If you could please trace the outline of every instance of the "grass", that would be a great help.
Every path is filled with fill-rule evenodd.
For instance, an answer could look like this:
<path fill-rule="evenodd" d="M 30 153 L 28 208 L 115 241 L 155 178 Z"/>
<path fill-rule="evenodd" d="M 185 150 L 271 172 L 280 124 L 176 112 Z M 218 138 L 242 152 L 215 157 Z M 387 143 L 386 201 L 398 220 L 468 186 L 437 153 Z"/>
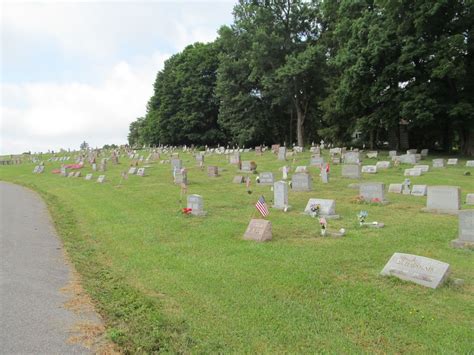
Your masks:
<path fill-rule="evenodd" d="M 231 184 L 236 169 L 222 156 L 206 156 L 206 165 L 214 164 L 226 169 L 218 178 L 208 178 L 205 170 L 201 171 L 191 155 L 180 153 L 188 172 L 188 192 L 203 195 L 207 217 L 193 217 L 181 215 L 180 188 L 173 184 L 170 164 L 151 163 L 146 177 L 130 176 L 119 188 L 120 172 L 128 169 L 129 160 L 122 157 L 119 165 L 109 165 L 106 184 L 100 184 L 80 178 L 63 178 L 49 172 L 61 164 L 47 162 L 44 175 L 32 174 L 34 163 L 0 167 L 0 179 L 25 185 L 39 192 L 47 202 L 58 230 L 87 290 L 106 319 L 109 336 L 126 352 L 189 352 L 200 353 L 223 352 L 290 352 L 473 353 L 474 279 L 472 250 L 451 249 L 449 242 L 457 237 L 457 217 L 424 213 L 419 210 L 425 205 L 425 197 L 386 194 L 391 203 L 385 206 L 359 205 L 350 202 L 358 192 L 347 187 L 352 181 L 340 177 L 341 166 L 332 165 L 330 184 L 321 185 L 315 168 L 309 168 L 314 179 L 312 192 L 290 192 L 289 201 L 292 208 L 288 213 L 272 209 L 269 218 L 273 225 L 273 241 L 261 244 L 241 240 L 250 218 L 257 217 L 254 204 L 261 193 L 269 203 L 273 197 L 269 187 L 252 185 L 253 194 L 247 195 L 245 185 Z M 465 279 L 464 285 L 458 286 L 451 282 L 434 290 L 396 279 L 379 277 L 379 273 L 394 252 L 417 254 L 446 262 L 451 265 L 452 277 Z M 423 176 L 410 178 L 413 184 L 461 186 L 463 209 L 471 207 L 464 204 L 466 194 L 474 191 L 474 176 L 465 176 L 465 160 L 460 159 L 458 166 L 432 170 Z M 335 199 L 340 220 L 329 220 L 330 230 L 347 229 L 343 239 L 320 238 L 317 221 L 301 213 L 311 197 Z M 281 164 L 272 153 L 266 152 L 259 158 L 253 153 L 243 153 L 242 160 L 256 160 L 259 172 L 272 171 L 279 179 Z M 409 166 L 401 166 L 372 175 L 364 174 L 362 181 L 380 181 L 386 184 L 404 182 L 403 170 Z M 368 222 L 374 220 L 385 223 L 384 229 L 359 229 L 356 215 L 362 208 L 369 212 Z M 309 164 L 310 153 L 298 154 L 293 166 Z M 364 164 L 375 164 L 376 159 L 364 159 Z M 88 166 L 82 172 L 83 176 L 92 169 Z"/>

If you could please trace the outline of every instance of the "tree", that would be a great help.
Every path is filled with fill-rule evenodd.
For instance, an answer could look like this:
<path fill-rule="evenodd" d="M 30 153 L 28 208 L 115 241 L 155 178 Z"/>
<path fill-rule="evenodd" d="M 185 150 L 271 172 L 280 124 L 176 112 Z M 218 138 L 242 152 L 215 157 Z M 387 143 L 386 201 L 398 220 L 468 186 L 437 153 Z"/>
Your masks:
<path fill-rule="evenodd" d="M 89 144 L 85 141 L 84 140 L 82 144 L 81 142 L 80 149 L 83 150 L 87 150 L 89 148 Z"/>
<path fill-rule="evenodd" d="M 304 127 L 310 110 L 316 106 L 324 85 L 320 70 L 324 65 L 324 55 L 315 48 L 318 37 L 317 15 L 319 11 L 314 3 L 297 0 L 275 1 L 251 0 L 240 0 L 234 9 L 234 23 L 230 28 L 225 27 L 220 30 L 220 41 L 224 52 L 221 56 L 217 93 L 221 101 L 221 113 L 218 120 L 236 134 L 237 130 L 243 129 L 248 140 L 260 134 L 258 128 L 263 129 L 271 123 L 278 127 L 283 126 L 288 133 L 289 124 L 283 125 L 279 122 L 282 117 L 287 117 L 287 122 L 291 122 L 294 113 L 296 117 L 296 128 L 298 145 L 304 145 Z M 253 120 L 247 129 L 236 122 L 244 107 L 250 107 Z M 267 116 L 273 112 L 279 112 L 274 118 Z"/>

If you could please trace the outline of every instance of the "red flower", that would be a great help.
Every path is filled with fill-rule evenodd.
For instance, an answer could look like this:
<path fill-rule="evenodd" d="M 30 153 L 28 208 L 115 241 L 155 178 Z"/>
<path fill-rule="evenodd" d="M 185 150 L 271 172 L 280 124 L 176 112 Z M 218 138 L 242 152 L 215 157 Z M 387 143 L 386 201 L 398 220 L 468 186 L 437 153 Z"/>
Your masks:
<path fill-rule="evenodd" d="M 183 214 L 187 214 L 186 215 L 191 213 L 192 209 L 193 208 L 183 208 L 182 211 Z"/>
<path fill-rule="evenodd" d="M 380 199 L 378 198 L 374 198 L 373 197 L 372 202 L 376 203 L 380 203 Z"/>

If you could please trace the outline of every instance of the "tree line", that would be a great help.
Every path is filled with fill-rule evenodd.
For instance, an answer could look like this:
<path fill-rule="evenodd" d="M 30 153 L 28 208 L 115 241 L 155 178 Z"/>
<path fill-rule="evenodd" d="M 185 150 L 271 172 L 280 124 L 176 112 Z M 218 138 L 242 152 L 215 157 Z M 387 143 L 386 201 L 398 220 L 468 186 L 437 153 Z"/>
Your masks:
<path fill-rule="evenodd" d="M 235 6 L 233 24 L 219 28 L 217 39 L 211 43 L 195 43 L 169 58 L 156 76 L 153 95 L 148 102 L 146 115 L 131 123 L 128 139 L 131 146 L 168 144 L 173 145 L 235 145 L 246 146 L 277 143 L 304 145 L 321 139 L 337 144 L 365 145 L 371 148 L 382 147 L 386 141 L 391 149 L 428 148 L 450 151 L 454 148 L 467 155 L 474 155 L 474 44 L 473 40 L 474 4 L 473 0 L 312 0 L 240 0 Z"/>

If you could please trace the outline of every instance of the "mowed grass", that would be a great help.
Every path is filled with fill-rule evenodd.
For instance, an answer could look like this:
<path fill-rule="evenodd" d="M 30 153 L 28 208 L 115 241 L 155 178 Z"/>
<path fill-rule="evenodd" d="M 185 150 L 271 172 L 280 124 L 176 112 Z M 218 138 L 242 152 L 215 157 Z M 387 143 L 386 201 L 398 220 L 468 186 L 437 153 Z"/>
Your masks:
<path fill-rule="evenodd" d="M 47 162 L 44 175 L 32 174 L 34 163 L 0 167 L 0 179 L 26 185 L 40 192 L 47 201 L 60 234 L 88 290 L 107 320 L 109 336 L 127 352 L 235 352 L 294 353 L 298 352 L 473 353 L 474 286 L 473 251 L 450 248 L 450 241 L 458 237 L 458 220 L 456 216 L 429 214 L 420 211 L 427 198 L 386 193 L 391 203 L 385 206 L 359 205 L 350 202 L 359 192 L 347 186 L 355 180 L 341 178 L 341 166 L 332 165 L 330 184 L 321 184 L 316 168 L 309 168 L 313 178 L 313 192 L 289 192 L 290 212 L 271 210 L 269 218 L 273 225 L 273 241 L 261 244 L 243 240 L 242 236 L 251 218 L 258 217 L 254 204 L 261 193 L 270 205 L 273 195 L 269 186 L 258 186 L 252 181 L 252 195 L 247 194 L 245 185 L 232 184 L 233 175 L 242 175 L 222 156 L 206 156 L 205 165 L 217 165 L 225 169 L 218 178 L 208 178 L 205 170 L 200 170 L 191 154 L 179 153 L 188 170 L 189 192 L 203 195 L 207 217 L 184 216 L 185 198 L 180 201 L 180 188 L 173 184 L 170 164 L 150 163 L 146 177 L 131 176 L 118 187 L 121 171 L 128 170 L 129 160 L 121 157 L 119 165 L 108 164 L 107 183 L 101 184 L 81 178 L 64 178 L 49 172 L 61 164 Z M 434 290 L 393 278 L 383 278 L 378 274 L 394 252 L 410 253 L 436 259 L 451 264 L 451 277 L 464 279 L 464 285 L 455 285 L 452 280 L 439 289 Z M 412 184 L 455 185 L 462 188 L 462 209 L 473 208 L 464 204 L 466 194 L 474 191 L 474 176 L 466 176 L 465 159 L 460 159 L 459 166 L 434 169 L 422 176 L 411 178 Z M 318 221 L 301 213 L 310 197 L 336 199 L 336 211 L 343 218 L 329 221 L 330 230 L 346 229 L 347 235 L 340 239 L 320 237 Z M 259 172 L 272 171 L 279 180 L 282 163 L 269 151 L 259 158 L 252 153 L 242 153 L 242 160 L 256 160 Z M 364 173 L 362 181 L 379 181 L 387 184 L 404 182 L 403 170 L 409 166 L 402 165 L 373 175 Z M 356 215 L 362 208 L 369 212 L 368 220 L 386 223 L 384 229 L 360 229 Z M 310 152 L 304 152 L 288 165 L 309 165 Z M 376 159 L 364 159 L 364 164 L 375 164 Z M 422 163 L 431 165 L 432 155 Z M 92 172 L 89 166 L 81 173 Z"/>

